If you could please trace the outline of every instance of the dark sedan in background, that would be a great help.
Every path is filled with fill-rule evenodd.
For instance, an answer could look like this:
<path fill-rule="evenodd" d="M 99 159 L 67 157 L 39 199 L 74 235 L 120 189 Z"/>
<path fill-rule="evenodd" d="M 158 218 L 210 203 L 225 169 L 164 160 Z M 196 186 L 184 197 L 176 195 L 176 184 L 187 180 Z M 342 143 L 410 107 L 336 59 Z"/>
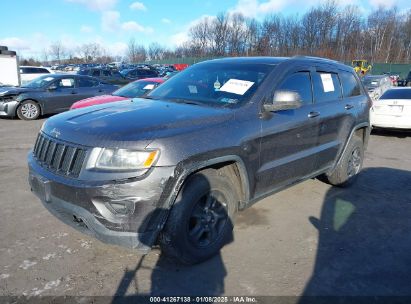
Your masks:
<path fill-rule="evenodd" d="M 157 71 L 153 69 L 143 68 L 137 68 L 135 69 L 130 69 L 124 70 L 120 73 L 126 78 L 132 80 L 136 80 L 148 78 L 158 77 L 159 75 Z"/>
<path fill-rule="evenodd" d="M 21 119 L 26 120 L 32 120 L 36 119 L 41 115 L 59 113 L 68 110 L 75 101 L 98 95 L 109 94 L 118 89 L 118 86 L 103 83 L 99 80 L 95 78 L 87 76 L 63 74 L 53 74 L 39 77 L 22 87 L 0 87 L 0 116 L 4 116 L 13 117 L 17 116 Z"/>
<path fill-rule="evenodd" d="M 131 80 L 123 76 L 119 71 L 106 68 L 89 68 L 91 69 L 86 69 L 80 70 L 76 73 L 79 75 L 86 75 L 90 76 L 95 77 L 106 83 L 114 84 L 119 85 L 123 85 L 128 84 Z"/>

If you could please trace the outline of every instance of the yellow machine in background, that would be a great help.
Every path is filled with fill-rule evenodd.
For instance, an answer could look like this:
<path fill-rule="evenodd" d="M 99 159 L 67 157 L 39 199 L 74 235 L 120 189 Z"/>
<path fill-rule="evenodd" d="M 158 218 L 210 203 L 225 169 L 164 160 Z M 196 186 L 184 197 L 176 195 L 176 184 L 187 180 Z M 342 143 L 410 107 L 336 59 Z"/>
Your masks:
<path fill-rule="evenodd" d="M 372 68 L 372 67 L 373 66 L 369 65 L 367 60 L 353 60 L 352 62 L 352 66 L 357 74 L 361 76 L 363 76 L 367 74 Z"/>

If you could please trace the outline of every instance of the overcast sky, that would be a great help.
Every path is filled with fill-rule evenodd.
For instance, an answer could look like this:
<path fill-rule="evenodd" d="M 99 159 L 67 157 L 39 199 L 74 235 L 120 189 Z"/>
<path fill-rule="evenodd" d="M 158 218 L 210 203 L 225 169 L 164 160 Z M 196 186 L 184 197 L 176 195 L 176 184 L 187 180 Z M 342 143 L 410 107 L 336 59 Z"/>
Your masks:
<path fill-rule="evenodd" d="M 23 56 L 41 56 L 41 52 L 54 41 L 61 41 L 65 46 L 75 47 L 83 43 L 98 42 L 109 50 L 113 55 L 122 55 L 127 47 L 127 43 L 133 36 L 139 44 L 147 45 L 155 41 L 165 46 L 172 47 L 184 41 L 187 37 L 187 29 L 193 24 L 205 16 L 213 16 L 222 11 L 235 12 L 240 12 L 247 16 L 261 18 L 272 13 L 280 12 L 285 15 L 294 14 L 302 14 L 313 5 L 324 2 L 326 0 L 144 0 L 138 1 L 124 0 L 20 0 L 18 1 L 2 1 L 1 6 L 2 15 L 0 19 L 0 45 L 8 45 L 9 49 L 16 50 Z M 397 6 L 400 11 L 411 8 L 411 0 L 339 0 L 340 5 L 351 4 L 358 4 L 365 14 L 381 5 L 387 7 Z"/>

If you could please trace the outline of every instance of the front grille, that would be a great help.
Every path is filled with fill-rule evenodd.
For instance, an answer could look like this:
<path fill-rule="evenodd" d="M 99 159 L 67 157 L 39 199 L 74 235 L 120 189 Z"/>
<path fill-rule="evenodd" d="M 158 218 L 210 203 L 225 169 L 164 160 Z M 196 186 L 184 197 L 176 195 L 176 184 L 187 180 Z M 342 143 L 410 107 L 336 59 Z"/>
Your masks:
<path fill-rule="evenodd" d="M 47 137 L 40 133 L 37 138 L 33 151 L 35 157 L 41 166 L 57 174 L 73 177 L 78 177 L 84 162 L 87 150 L 85 148 L 73 146 Z"/>

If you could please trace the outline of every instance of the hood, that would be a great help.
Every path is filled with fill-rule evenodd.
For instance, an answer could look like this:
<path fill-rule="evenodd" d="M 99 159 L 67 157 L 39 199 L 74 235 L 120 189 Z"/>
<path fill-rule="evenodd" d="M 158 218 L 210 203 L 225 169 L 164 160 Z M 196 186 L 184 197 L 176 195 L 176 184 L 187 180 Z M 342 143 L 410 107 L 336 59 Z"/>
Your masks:
<path fill-rule="evenodd" d="M 74 103 L 71 107 L 71 109 L 77 109 L 90 106 L 95 105 L 113 102 L 120 101 L 128 99 L 129 98 L 119 96 L 109 95 L 99 95 L 101 96 L 97 96 L 81 100 Z"/>
<path fill-rule="evenodd" d="M 16 95 L 27 92 L 34 91 L 39 91 L 40 89 L 27 88 L 19 87 L 0 87 L 0 96 L 15 95 Z"/>
<path fill-rule="evenodd" d="M 48 119 L 43 126 L 42 131 L 53 137 L 57 134 L 59 139 L 87 146 L 110 147 L 135 147 L 144 148 L 154 139 L 164 138 L 180 134 L 194 132 L 218 124 L 224 123 L 233 117 L 233 110 L 225 108 L 218 108 L 148 99 L 135 98 L 134 99 L 107 104 L 98 105 L 66 112 L 56 115 Z"/>

